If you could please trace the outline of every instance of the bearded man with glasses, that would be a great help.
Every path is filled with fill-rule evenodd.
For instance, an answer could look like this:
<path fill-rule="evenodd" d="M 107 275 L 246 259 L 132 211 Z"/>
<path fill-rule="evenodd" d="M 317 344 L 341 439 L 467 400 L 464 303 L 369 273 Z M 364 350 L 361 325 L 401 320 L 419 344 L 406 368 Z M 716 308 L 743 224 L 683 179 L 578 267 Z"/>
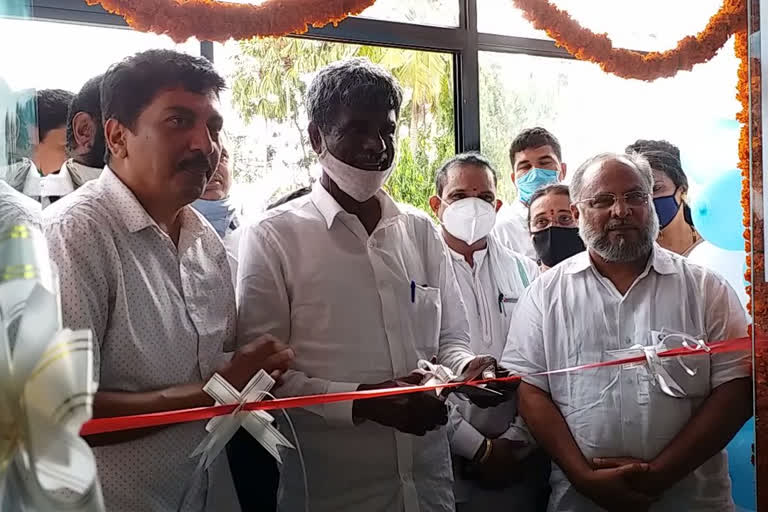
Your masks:
<path fill-rule="evenodd" d="M 502 365 L 525 376 L 519 390 L 519 410 L 536 440 L 553 458 L 549 511 L 588 512 L 604 510 L 669 512 L 687 510 L 718 512 L 734 510 L 724 447 L 752 413 L 750 355 L 744 351 L 712 354 L 702 349 L 680 360 L 664 357 L 658 364 L 617 365 L 548 375 L 542 372 L 647 354 L 650 362 L 654 353 L 683 346 L 694 347 L 745 336 L 747 321 L 736 295 L 723 278 L 655 244 L 660 225 L 651 200 L 654 175 L 646 161 L 632 156 L 604 153 L 589 160 L 575 172 L 571 185 L 572 211 L 587 249 L 541 276 L 528 289 L 516 310 Z"/>

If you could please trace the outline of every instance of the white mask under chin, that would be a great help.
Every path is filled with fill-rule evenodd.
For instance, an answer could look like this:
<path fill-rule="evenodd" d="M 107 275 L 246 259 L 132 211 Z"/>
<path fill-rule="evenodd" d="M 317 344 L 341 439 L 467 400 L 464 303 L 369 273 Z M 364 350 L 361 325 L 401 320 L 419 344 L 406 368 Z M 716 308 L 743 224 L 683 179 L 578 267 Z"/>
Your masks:
<path fill-rule="evenodd" d="M 324 170 L 340 189 L 358 202 L 364 202 L 371 198 L 379 191 L 394 169 L 394 158 L 391 165 L 386 169 L 379 171 L 371 171 L 358 168 L 348 164 L 338 159 L 325 147 L 317 159 Z"/>
<path fill-rule="evenodd" d="M 470 245 L 486 237 L 492 230 L 495 224 L 496 216 L 494 205 L 476 197 L 470 197 L 453 202 L 447 206 L 443 213 L 442 224 L 448 233 Z"/>

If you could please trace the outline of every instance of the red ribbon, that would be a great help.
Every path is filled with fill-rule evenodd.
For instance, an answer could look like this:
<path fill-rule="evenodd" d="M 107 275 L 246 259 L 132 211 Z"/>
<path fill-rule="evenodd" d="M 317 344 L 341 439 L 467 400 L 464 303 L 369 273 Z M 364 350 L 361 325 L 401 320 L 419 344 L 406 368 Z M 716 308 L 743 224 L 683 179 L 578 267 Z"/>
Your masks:
<path fill-rule="evenodd" d="M 238 408 L 239 404 L 222 405 L 126 416 L 93 419 L 85 423 L 80 432 L 83 436 L 135 429 L 154 427 L 203 420 L 232 413 Z M 267 401 L 249 402 L 243 405 L 242 410 L 246 411 L 261 410 L 267 411 L 271 410 L 299 408 L 338 402 L 391 396 L 456 387 L 465 383 L 452 383 L 432 386 L 412 386 L 361 391 L 346 392 L 283 398 Z M 645 362 L 645 355 L 635 357 L 592 363 L 568 368 L 537 373 L 531 376 L 555 375 L 589 369 Z M 751 350 L 752 340 L 748 336 L 709 345 L 709 354 Z M 707 354 L 702 348 L 698 350 L 683 347 L 658 353 L 659 357 L 664 358 Z M 493 382 L 512 382 L 522 380 L 524 376 L 510 376 L 476 381 L 472 384 L 481 384 Z M 761 338 L 755 343 L 768 341 Z"/>

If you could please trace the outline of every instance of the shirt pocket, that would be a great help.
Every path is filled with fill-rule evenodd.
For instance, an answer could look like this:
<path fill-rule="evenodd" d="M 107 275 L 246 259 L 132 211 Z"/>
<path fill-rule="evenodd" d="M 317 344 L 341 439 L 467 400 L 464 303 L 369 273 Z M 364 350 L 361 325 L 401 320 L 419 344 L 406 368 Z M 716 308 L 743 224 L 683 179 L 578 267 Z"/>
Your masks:
<path fill-rule="evenodd" d="M 512 292 L 505 292 L 499 291 L 497 299 L 497 304 L 498 312 L 503 315 L 511 315 L 514 311 L 519 301 L 520 293 Z"/>
<path fill-rule="evenodd" d="M 411 282 L 411 295 L 410 300 L 406 305 L 408 323 L 414 345 L 420 358 L 429 359 L 438 354 L 442 312 L 441 289 Z"/>

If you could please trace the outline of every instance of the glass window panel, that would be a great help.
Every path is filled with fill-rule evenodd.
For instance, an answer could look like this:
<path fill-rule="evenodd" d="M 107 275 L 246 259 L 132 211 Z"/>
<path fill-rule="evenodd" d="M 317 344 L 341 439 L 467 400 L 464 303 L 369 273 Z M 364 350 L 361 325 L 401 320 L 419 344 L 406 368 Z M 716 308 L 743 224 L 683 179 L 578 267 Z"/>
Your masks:
<path fill-rule="evenodd" d="M 361 17 L 397 22 L 446 27 L 457 27 L 459 23 L 459 2 L 464 0 L 377 0 L 375 4 L 364 11 L 360 16 Z"/>
<path fill-rule="evenodd" d="M 668 140 L 680 147 L 685 170 L 691 183 L 691 193 L 695 194 L 696 186 L 722 170 L 736 168 L 739 130 L 734 117 L 740 106 L 735 98 L 738 62 L 734 54 L 733 45 L 730 41 L 717 57 L 708 63 L 697 66 L 692 72 L 681 72 L 676 77 L 649 82 L 622 79 L 605 73 L 595 64 L 574 60 L 480 52 L 481 147 L 497 166 L 503 177 L 500 181 L 507 200 L 515 195 L 509 177 L 511 171 L 508 149 L 513 137 L 523 129 L 541 125 L 553 132 L 562 143 L 564 160 L 573 171 L 588 157 L 607 151 L 620 151 L 639 138 Z"/>
<path fill-rule="evenodd" d="M 672 49 L 682 37 L 697 33 L 705 27 L 710 17 L 715 14 L 722 4 L 722 0 L 646 0 L 641 2 L 634 0 L 551 0 L 553 4 L 569 12 L 573 18 L 596 33 L 607 33 L 618 47 L 648 51 Z M 523 17 L 521 11 L 515 8 L 511 0 L 479 0 L 477 4 L 478 16 L 478 31 L 488 33 L 542 39 L 549 39 L 544 32 L 535 30 Z"/>
<path fill-rule="evenodd" d="M 120 28 L 15 19 L 0 19 L 0 48 L 17 48 L 20 41 L 24 41 L 24 52 L 0 51 L 0 69 L 14 71 L 3 76 L 12 89 L 42 88 L 59 88 L 76 92 L 90 78 L 104 72 L 113 63 L 129 55 L 153 48 L 172 48 L 191 54 L 200 55 L 200 46 L 197 40 L 191 39 L 182 44 L 176 44 L 168 37 Z"/>
<path fill-rule="evenodd" d="M 233 198 L 247 216 L 260 213 L 272 202 L 286 194 L 313 182 L 321 174 L 307 134 L 306 91 L 316 71 L 332 61 L 357 55 L 369 57 L 393 72 L 405 90 L 398 135 L 400 143 L 398 165 L 387 185 L 394 198 L 428 210 L 427 201 L 433 190 L 432 177 L 440 162 L 455 152 L 452 76 L 452 59 L 448 54 L 314 41 L 294 38 L 279 38 L 215 44 L 215 66 L 226 78 L 229 86 L 221 98 L 225 116 L 225 128 L 230 140 L 230 152 L 233 163 Z"/>

